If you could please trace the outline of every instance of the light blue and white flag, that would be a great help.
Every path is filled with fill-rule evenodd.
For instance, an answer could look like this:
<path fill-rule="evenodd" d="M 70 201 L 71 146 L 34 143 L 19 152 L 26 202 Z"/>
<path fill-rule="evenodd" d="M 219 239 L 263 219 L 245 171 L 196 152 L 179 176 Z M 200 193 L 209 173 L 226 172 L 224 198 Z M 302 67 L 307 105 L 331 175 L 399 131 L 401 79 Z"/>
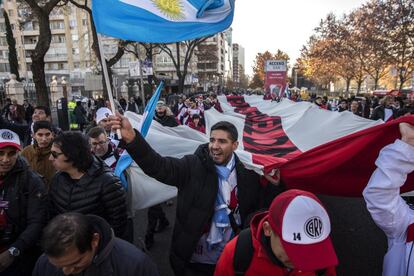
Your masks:
<path fill-rule="evenodd" d="M 92 7 L 94 21 L 98 33 L 126 40 L 153 43 L 169 43 L 176 42 L 209 36 L 225 30 L 230 27 L 233 20 L 235 0 L 93 0 Z"/>
<path fill-rule="evenodd" d="M 145 107 L 144 113 L 137 130 L 141 133 L 141 135 L 145 138 L 148 133 L 150 127 L 153 120 L 154 115 L 157 103 L 161 94 L 162 89 L 164 84 L 162 80 L 152 97 Z M 117 163 L 114 171 L 116 175 L 120 178 L 123 186 L 127 191 L 128 188 L 128 183 L 126 178 L 123 172 L 131 165 L 133 161 L 129 154 L 125 151 L 124 151 Z"/>

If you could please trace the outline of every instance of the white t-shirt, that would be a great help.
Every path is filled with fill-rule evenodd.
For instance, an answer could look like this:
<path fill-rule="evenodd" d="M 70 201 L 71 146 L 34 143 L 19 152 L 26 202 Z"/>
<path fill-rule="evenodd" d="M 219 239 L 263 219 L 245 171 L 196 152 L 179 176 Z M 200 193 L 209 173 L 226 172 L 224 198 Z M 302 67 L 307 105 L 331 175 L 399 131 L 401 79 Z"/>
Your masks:
<path fill-rule="evenodd" d="M 384 118 L 384 122 L 389 121 L 387 120 L 393 116 L 393 110 L 388 108 L 384 108 L 385 113 Z"/>

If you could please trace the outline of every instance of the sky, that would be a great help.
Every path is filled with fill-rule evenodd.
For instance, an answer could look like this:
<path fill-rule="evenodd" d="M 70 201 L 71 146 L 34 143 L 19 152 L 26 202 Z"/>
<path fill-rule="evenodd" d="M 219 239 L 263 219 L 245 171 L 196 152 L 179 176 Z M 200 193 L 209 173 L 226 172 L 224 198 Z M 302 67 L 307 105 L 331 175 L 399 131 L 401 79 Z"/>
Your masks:
<path fill-rule="evenodd" d="M 248 75 L 252 75 L 252 68 L 256 54 L 268 50 L 273 54 L 279 49 L 287 53 L 290 58 L 290 65 L 293 65 L 296 60 L 300 55 L 300 49 L 305 45 L 319 23 L 321 19 L 325 18 L 328 13 L 332 12 L 339 16 L 348 13 L 362 5 L 366 0 L 274 0 L 237 0 L 236 5 L 234 18 L 232 26 L 233 32 L 233 43 L 237 43 L 245 48 L 245 70 Z"/>

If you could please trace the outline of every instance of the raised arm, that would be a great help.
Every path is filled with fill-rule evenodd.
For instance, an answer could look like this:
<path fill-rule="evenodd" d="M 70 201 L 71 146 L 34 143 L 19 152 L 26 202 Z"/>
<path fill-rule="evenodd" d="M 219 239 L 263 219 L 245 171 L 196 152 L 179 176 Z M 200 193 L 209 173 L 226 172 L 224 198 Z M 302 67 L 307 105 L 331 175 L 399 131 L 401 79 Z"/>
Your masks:
<path fill-rule="evenodd" d="M 117 116 L 110 117 L 113 130 L 121 130 L 122 140 L 126 143 L 124 147 L 133 159 L 147 175 L 154 178 L 163 183 L 180 188 L 188 182 L 190 168 L 192 163 L 190 157 L 185 157 L 181 159 L 167 157 L 163 157 L 154 150 L 151 147 L 145 140 L 139 132 L 133 129 L 128 119 L 118 113 Z"/>
<path fill-rule="evenodd" d="M 383 230 L 388 237 L 404 240 L 407 227 L 414 222 L 414 212 L 400 196 L 400 187 L 404 185 L 408 174 L 414 170 L 414 127 L 406 123 L 400 123 L 400 131 L 402 136 L 401 140 L 398 140 L 382 149 L 376 162 L 377 168 L 372 175 L 366 188 L 363 193 L 369 211 L 376 224 Z"/>

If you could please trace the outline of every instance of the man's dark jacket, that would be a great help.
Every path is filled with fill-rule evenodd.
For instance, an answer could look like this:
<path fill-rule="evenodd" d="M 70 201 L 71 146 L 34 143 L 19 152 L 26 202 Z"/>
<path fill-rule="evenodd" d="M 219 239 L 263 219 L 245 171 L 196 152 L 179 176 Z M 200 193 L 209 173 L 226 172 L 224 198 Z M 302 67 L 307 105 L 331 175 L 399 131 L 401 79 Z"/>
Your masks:
<path fill-rule="evenodd" d="M 163 117 L 159 117 L 156 115 L 155 114 L 154 119 L 158 122 L 163 126 L 171 127 L 175 127 L 179 125 L 174 116 L 172 116 L 164 115 Z"/>
<path fill-rule="evenodd" d="M 114 230 L 117 236 L 122 237 L 124 233 L 127 221 L 126 202 L 126 194 L 119 179 L 115 176 L 110 168 L 104 164 L 102 160 L 94 157 L 94 161 L 88 170 L 79 180 L 74 182 L 67 173 L 59 172 L 53 177 L 51 184 L 49 195 L 49 213 L 52 218 L 59 214 L 69 212 L 78 212 L 84 214 L 91 214 L 99 216 L 105 219 L 111 226 Z"/>
<path fill-rule="evenodd" d="M 88 216 L 90 221 L 92 221 L 94 226 L 94 232 L 99 233 L 100 237 L 97 253 L 91 265 L 85 270 L 78 275 L 84 276 L 159 276 L 158 271 L 156 266 L 152 260 L 139 249 L 133 245 L 125 241 L 115 237 L 108 223 L 101 218 L 96 216 Z M 65 276 L 61 269 L 56 267 L 49 262 L 47 257 L 44 253 L 39 259 L 33 272 L 32 276 Z"/>
<path fill-rule="evenodd" d="M 188 263 L 205 228 L 209 224 L 214 212 L 215 202 L 218 191 L 218 176 L 213 161 L 209 155 L 208 144 L 201 145 L 193 155 L 187 155 L 180 159 L 161 156 L 152 149 L 137 131 L 135 141 L 126 145 L 127 151 L 146 174 L 163 183 L 178 187 L 178 198 L 175 224 L 173 233 L 170 257 L 172 267 L 176 275 L 184 275 L 185 268 Z M 238 199 L 242 225 L 248 224 L 247 219 L 252 213 L 268 206 L 278 191 L 275 187 L 270 185 L 264 188 L 259 184 L 259 175 L 254 172 L 245 168 L 237 157 L 236 164 Z"/>
<path fill-rule="evenodd" d="M 385 116 L 385 107 L 383 105 L 379 105 L 381 106 L 378 106 L 374 109 L 370 118 L 370 119 L 375 120 L 380 120 L 378 119 L 384 120 Z M 393 108 L 392 109 L 393 114 L 391 118 L 393 119 L 397 118 L 397 110 Z"/>
<path fill-rule="evenodd" d="M 47 218 L 46 213 L 46 207 L 45 186 L 39 175 L 31 171 L 27 163 L 23 158 L 19 156 L 13 169 L 4 176 L 3 183 L 0 187 L 0 194 L 4 194 L 4 201 L 8 201 L 9 205 L 6 211 L 8 225 L 12 230 L 11 240 L 1 246 L 14 247 L 20 249 L 20 257 L 15 261 L 30 266 L 29 262 L 30 256 L 36 248 L 36 244 L 40 239 L 43 227 L 45 226 Z"/>

